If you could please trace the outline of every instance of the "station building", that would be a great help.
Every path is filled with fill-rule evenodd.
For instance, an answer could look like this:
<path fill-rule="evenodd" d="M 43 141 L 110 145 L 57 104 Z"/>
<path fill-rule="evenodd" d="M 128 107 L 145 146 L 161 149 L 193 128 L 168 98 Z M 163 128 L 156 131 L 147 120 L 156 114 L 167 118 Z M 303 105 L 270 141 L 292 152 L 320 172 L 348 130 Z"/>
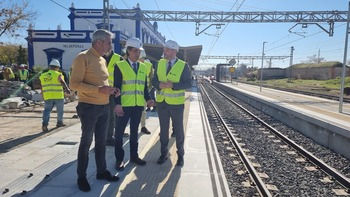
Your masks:
<path fill-rule="evenodd" d="M 105 27 L 104 13 L 103 9 L 76 9 L 72 3 L 68 17 L 70 21 L 70 30 L 64 30 L 58 25 L 56 30 L 35 30 L 31 24 L 28 29 L 28 36 L 26 39 L 28 43 L 28 62 L 30 70 L 35 66 L 46 67 L 52 59 L 56 59 L 60 61 L 61 67 L 64 71 L 69 71 L 72 62 L 78 53 L 90 48 L 92 35 L 95 30 Z M 110 12 L 108 20 L 109 30 L 115 34 L 115 38 L 113 41 L 113 50 L 120 55 L 125 41 L 130 37 L 137 37 L 143 42 L 148 58 L 154 63 L 160 59 L 162 55 L 163 45 L 167 39 L 158 30 L 158 23 L 141 20 L 135 20 Z M 178 57 L 188 62 L 190 66 L 197 65 L 202 48 L 199 44 L 198 46 L 180 47 Z M 138 4 L 135 8 L 131 9 L 135 15 L 143 14 Z"/>

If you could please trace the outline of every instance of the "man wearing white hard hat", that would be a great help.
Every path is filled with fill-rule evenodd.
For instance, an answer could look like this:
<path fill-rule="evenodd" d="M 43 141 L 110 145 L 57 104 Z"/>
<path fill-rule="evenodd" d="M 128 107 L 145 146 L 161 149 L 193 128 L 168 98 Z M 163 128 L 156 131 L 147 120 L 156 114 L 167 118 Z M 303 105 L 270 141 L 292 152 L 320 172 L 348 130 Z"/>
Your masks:
<path fill-rule="evenodd" d="M 28 81 L 29 77 L 29 72 L 26 68 L 26 65 L 25 64 L 21 64 L 19 69 L 18 71 L 18 75 L 19 81 L 24 82 L 22 83 L 26 83 Z"/>
<path fill-rule="evenodd" d="M 140 158 L 138 154 L 138 129 L 140 122 L 142 110 L 144 110 L 145 102 L 146 100 L 148 106 L 154 106 L 154 101 L 150 99 L 147 83 L 146 68 L 142 62 L 138 62 L 141 50 L 143 50 L 143 44 L 138 38 L 132 37 L 127 40 L 125 47 L 126 56 L 125 60 L 118 62 L 114 74 L 114 87 L 120 89 L 121 93 L 120 97 L 115 98 L 115 112 L 117 116 L 115 128 L 115 147 L 116 169 L 121 172 L 124 168 L 124 161 L 123 136 L 128 122 L 130 121 L 130 143 L 129 141 L 130 149 L 130 162 L 141 166 L 146 165 L 146 161 Z"/>
<path fill-rule="evenodd" d="M 48 71 L 41 74 L 39 78 L 41 83 L 42 96 L 45 102 L 44 110 L 42 120 L 42 132 L 49 132 L 48 128 L 50 116 L 51 110 L 52 112 L 53 107 L 56 107 L 57 113 L 57 122 L 56 127 L 61 127 L 66 125 L 63 123 L 64 103 L 64 89 L 68 93 L 70 93 L 70 90 L 65 82 L 63 78 L 62 73 L 58 72 L 60 66 L 60 62 L 54 58 L 50 63 Z"/>
<path fill-rule="evenodd" d="M 12 66 L 4 66 L 2 70 L 3 76 L 5 80 L 10 81 L 14 81 L 15 79 L 15 75 L 12 70 L 11 67 Z"/>
<path fill-rule="evenodd" d="M 185 138 L 184 135 L 183 116 L 184 112 L 185 92 L 186 89 L 191 87 L 191 81 L 190 68 L 186 62 L 177 58 L 176 55 L 179 50 L 179 45 L 174 40 L 169 40 L 165 43 L 163 51 L 164 58 L 159 61 L 155 70 L 155 74 L 152 81 L 153 86 L 157 89 L 156 103 L 160 125 L 160 129 L 161 155 L 156 163 L 163 164 L 168 158 L 169 128 L 170 118 L 172 122 L 173 130 L 175 134 L 178 159 L 176 165 L 180 167 L 184 165 L 184 142 Z"/>

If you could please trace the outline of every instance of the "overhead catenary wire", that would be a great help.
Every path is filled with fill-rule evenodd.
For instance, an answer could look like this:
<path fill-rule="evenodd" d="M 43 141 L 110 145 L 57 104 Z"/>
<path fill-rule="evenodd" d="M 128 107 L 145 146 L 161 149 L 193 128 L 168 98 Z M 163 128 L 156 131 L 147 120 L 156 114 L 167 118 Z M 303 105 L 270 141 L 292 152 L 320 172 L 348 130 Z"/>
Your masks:
<path fill-rule="evenodd" d="M 70 9 L 65 7 L 62 5 L 53 0 L 49 0 L 52 2 L 64 9 L 70 12 Z M 74 15 L 78 17 L 79 17 L 87 21 L 92 24 L 96 25 L 97 24 L 85 18 L 84 17 L 77 14 Z"/>

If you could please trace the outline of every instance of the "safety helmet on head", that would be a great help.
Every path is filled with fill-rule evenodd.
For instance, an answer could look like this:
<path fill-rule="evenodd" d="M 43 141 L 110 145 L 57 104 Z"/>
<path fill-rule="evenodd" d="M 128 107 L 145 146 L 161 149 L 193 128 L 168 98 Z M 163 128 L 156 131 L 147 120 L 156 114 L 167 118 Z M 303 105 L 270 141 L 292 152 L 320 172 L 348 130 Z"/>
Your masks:
<path fill-rule="evenodd" d="M 60 66 L 60 62 L 58 60 L 54 59 L 50 62 L 49 66 L 61 67 Z"/>
<path fill-rule="evenodd" d="M 146 58 L 147 55 L 146 54 L 145 50 L 141 50 L 140 54 L 140 58 Z"/>
<path fill-rule="evenodd" d="M 128 46 L 142 50 L 144 50 L 143 47 L 143 45 L 141 41 L 139 41 L 141 40 L 135 37 L 130 37 L 132 38 L 129 38 L 126 42 L 125 48 L 130 47 Z"/>
<path fill-rule="evenodd" d="M 24 68 L 26 65 L 25 64 L 21 64 L 20 67 L 20 68 Z"/>
<path fill-rule="evenodd" d="M 178 43 L 172 40 L 168 40 L 164 45 L 165 48 L 173 49 L 177 51 L 178 52 L 179 51 L 179 47 Z"/>
<path fill-rule="evenodd" d="M 2 65 L 0 65 L 0 70 L 3 70 L 4 68 L 4 66 Z"/>

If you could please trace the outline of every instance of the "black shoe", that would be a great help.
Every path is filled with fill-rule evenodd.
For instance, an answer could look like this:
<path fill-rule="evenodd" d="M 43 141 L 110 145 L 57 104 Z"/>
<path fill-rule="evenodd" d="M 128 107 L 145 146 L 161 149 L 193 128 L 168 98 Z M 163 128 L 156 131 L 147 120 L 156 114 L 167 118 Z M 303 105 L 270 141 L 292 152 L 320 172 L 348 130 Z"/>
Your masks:
<path fill-rule="evenodd" d="M 112 176 L 110 172 L 107 170 L 103 173 L 101 174 L 96 174 L 96 178 L 100 180 L 104 179 L 105 180 L 112 182 L 115 182 L 119 180 L 119 177 L 115 176 Z"/>
<path fill-rule="evenodd" d="M 42 126 L 42 131 L 46 133 L 47 132 L 49 132 L 48 127 L 46 126 Z"/>
<path fill-rule="evenodd" d="M 117 160 L 116 165 L 115 167 L 117 171 L 123 171 L 125 167 L 123 161 L 118 161 Z"/>
<path fill-rule="evenodd" d="M 90 191 L 91 189 L 91 188 L 86 178 L 85 177 L 83 178 L 78 178 L 77 180 L 77 184 L 80 190 L 86 192 Z"/>
<path fill-rule="evenodd" d="M 143 166 L 146 165 L 146 161 L 143 160 L 139 158 L 134 158 L 136 159 L 130 159 L 130 162 L 135 163 L 135 164 Z"/>
<path fill-rule="evenodd" d="M 114 146 L 115 144 L 115 142 L 112 138 L 111 140 L 107 140 L 106 143 L 107 146 Z"/>
<path fill-rule="evenodd" d="M 184 164 L 184 160 L 183 156 L 179 156 L 177 161 L 176 166 L 180 166 L 181 168 Z"/>
<path fill-rule="evenodd" d="M 127 133 L 124 133 L 123 136 L 124 137 L 128 137 L 131 136 Z"/>
<path fill-rule="evenodd" d="M 171 135 L 171 137 L 176 137 L 174 130 Z"/>
<path fill-rule="evenodd" d="M 151 133 L 146 127 L 142 127 L 141 129 L 141 133 L 142 132 L 146 134 L 151 134 Z"/>
<path fill-rule="evenodd" d="M 158 164 L 162 164 L 169 158 L 165 155 L 161 155 L 157 161 Z"/>
<path fill-rule="evenodd" d="M 63 127 L 67 125 L 62 122 L 57 122 L 56 127 Z"/>

